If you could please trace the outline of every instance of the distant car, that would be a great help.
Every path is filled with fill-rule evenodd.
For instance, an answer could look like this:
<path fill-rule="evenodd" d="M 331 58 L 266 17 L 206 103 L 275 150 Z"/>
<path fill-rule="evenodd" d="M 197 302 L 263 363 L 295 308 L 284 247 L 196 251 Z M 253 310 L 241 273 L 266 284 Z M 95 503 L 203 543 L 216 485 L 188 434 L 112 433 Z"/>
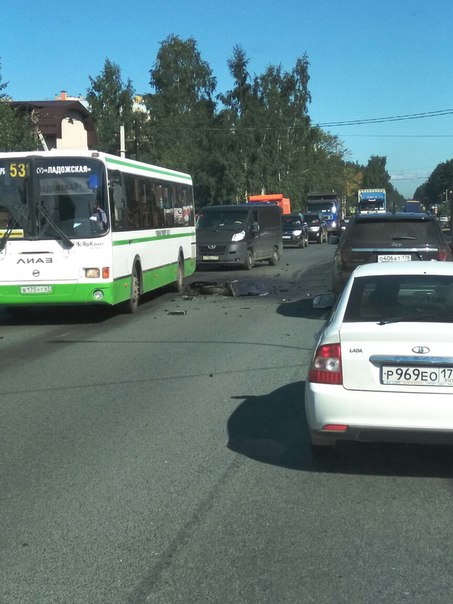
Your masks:
<path fill-rule="evenodd" d="M 314 212 L 309 212 L 304 214 L 305 220 L 308 226 L 309 234 L 309 241 L 315 241 L 319 243 L 326 243 L 328 239 L 327 225 L 322 215 Z"/>
<path fill-rule="evenodd" d="M 322 212 L 321 215 L 322 219 L 326 222 L 326 226 L 328 234 L 335 233 L 335 234 L 339 233 L 339 230 L 341 230 L 341 226 L 339 222 L 333 214 L 325 213 L 327 212 Z"/>
<path fill-rule="evenodd" d="M 377 213 L 375 214 L 358 214 L 352 218 L 340 239 L 331 237 L 330 242 L 338 243 L 333 262 L 333 292 L 339 293 L 353 270 L 359 265 L 373 262 L 386 263 L 403 261 L 437 260 L 441 261 L 452 260 L 452 252 L 434 216 L 421 213 Z"/>
<path fill-rule="evenodd" d="M 314 351 L 305 388 L 306 413 L 314 455 L 329 451 L 339 440 L 453 443 L 453 358 L 451 346 L 453 339 L 453 263 L 421 261 L 365 264 L 359 267 L 352 273 L 330 317 L 321 332 Z"/>
<path fill-rule="evenodd" d="M 439 216 L 438 219 L 438 221 L 442 229 L 447 228 L 448 228 L 450 220 L 448 216 Z"/>
<path fill-rule="evenodd" d="M 283 214 L 282 217 L 282 226 L 283 234 L 282 232 L 283 244 L 284 246 L 291 245 L 296 245 L 301 248 L 307 247 L 309 236 L 308 226 L 303 215 L 299 213 Z"/>
<path fill-rule="evenodd" d="M 340 222 L 340 227 L 341 231 L 344 231 L 346 228 L 351 218 L 350 216 L 345 216 Z"/>

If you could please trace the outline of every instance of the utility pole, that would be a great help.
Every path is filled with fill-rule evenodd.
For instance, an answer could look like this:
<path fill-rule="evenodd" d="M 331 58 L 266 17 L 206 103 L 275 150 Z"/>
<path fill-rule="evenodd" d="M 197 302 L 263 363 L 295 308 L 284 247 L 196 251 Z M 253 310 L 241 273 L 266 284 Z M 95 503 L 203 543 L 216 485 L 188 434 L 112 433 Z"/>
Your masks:
<path fill-rule="evenodd" d="M 446 202 L 450 201 L 449 202 L 450 222 L 450 236 L 453 236 L 453 191 L 451 190 L 447 190 L 446 193 Z"/>
<path fill-rule="evenodd" d="M 121 157 L 125 157 L 126 152 L 125 149 L 125 129 L 124 125 L 120 125 L 120 155 Z"/>

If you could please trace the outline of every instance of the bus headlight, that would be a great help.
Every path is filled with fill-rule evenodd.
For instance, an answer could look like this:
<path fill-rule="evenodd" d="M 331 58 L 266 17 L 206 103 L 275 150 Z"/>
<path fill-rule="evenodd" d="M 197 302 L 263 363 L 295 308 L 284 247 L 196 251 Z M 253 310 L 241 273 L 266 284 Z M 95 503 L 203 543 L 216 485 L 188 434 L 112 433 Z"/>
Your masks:
<path fill-rule="evenodd" d="M 86 279 L 87 278 L 100 278 L 100 269 L 98 268 L 85 268 L 84 270 Z"/>
<path fill-rule="evenodd" d="M 93 293 L 93 298 L 97 300 L 102 300 L 104 297 L 104 292 L 101 290 L 95 290 Z"/>

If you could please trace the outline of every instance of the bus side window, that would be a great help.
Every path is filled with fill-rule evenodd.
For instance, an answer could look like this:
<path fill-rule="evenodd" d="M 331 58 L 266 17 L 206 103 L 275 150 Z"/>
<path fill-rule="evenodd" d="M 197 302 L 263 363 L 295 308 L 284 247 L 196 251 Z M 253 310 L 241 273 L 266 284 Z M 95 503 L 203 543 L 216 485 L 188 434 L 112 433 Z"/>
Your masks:
<path fill-rule="evenodd" d="M 162 185 L 163 202 L 164 216 L 164 227 L 174 227 L 174 218 L 173 197 L 173 193 L 172 188 L 168 185 Z"/>
<path fill-rule="evenodd" d="M 174 185 L 174 220 L 175 226 L 184 226 L 184 193 L 181 185 Z"/>
<path fill-rule="evenodd" d="M 117 171 L 109 171 L 108 177 L 109 179 L 109 187 L 110 209 L 113 226 L 113 230 L 121 230 L 121 209 L 125 207 L 126 203 L 124 197 L 124 188 L 122 182 L 121 173 Z"/>
<path fill-rule="evenodd" d="M 140 183 L 138 178 L 134 176 L 130 176 L 127 180 L 127 193 L 128 191 L 127 200 L 127 222 L 128 226 L 134 229 L 140 229 Z"/>

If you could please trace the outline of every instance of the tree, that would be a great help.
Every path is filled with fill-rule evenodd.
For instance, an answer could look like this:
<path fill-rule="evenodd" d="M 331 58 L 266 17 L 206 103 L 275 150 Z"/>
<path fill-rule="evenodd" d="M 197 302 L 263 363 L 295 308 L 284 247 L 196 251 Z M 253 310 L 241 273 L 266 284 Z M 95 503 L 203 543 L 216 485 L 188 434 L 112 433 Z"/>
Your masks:
<path fill-rule="evenodd" d="M 420 201 L 425 205 L 430 206 L 438 204 L 452 199 L 453 193 L 453 158 L 442 163 L 438 164 L 429 177 L 427 181 L 415 191 L 414 198 Z"/>
<path fill-rule="evenodd" d="M 36 148 L 36 142 L 34 134 L 35 127 L 31 119 L 28 115 L 21 115 L 16 109 L 11 106 L 11 99 L 6 93 L 7 83 L 2 82 L 1 73 L 1 64 L 0 67 L 0 151 L 5 152 L 32 150 Z"/>
<path fill-rule="evenodd" d="M 235 46 L 228 65 L 234 84 L 232 90 L 219 97 L 224 106 L 221 114 L 229 134 L 229 143 L 226 147 L 228 162 L 227 174 L 235 181 L 235 201 L 244 201 L 249 194 L 282 192 L 294 198 L 299 196 L 306 180 L 307 151 L 310 128 L 307 108 L 311 98 L 308 88 L 308 59 L 306 55 L 298 59 L 294 68 L 289 72 L 283 71 L 281 66 L 269 66 L 264 73 L 251 79 L 248 69 L 249 60 L 241 47 Z"/>
<path fill-rule="evenodd" d="M 126 152 L 130 156 L 135 154 L 135 120 L 133 110 L 134 89 L 130 80 L 123 84 L 120 67 L 106 58 L 103 70 L 97 78 L 88 77 L 91 85 L 87 93 L 87 99 L 94 123 L 96 127 L 99 144 L 99 150 L 119 155 L 120 147 L 120 126 L 124 125 L 127 141 Z"/>
<path fill-rule="evenodd" d="M 224 104 L 219 116 L 219 129 L 216 136 L 217 144 L 223 151 L 221 161 L 223 169 L 222 174 L 222 193 L 224 201 L 232 203 L 245 201 L 249 193 L 253 192 L 254 168 L 256 161 L 256 137 L 255 124 L 257 104 L 256 96 L 253 91 L 251 78 L 248 69 L 249 60 L 245 52 L 239 45 L 234 45 L 232 57 L 228 59 L 227 63 L 230 74 L 233 79 L 233 88 L 225 94 L 219 95 L 219 100 Z"/>
<path fill-rule="evenodd" d="M 153 92 L 144 96 L 150 116 L 147 131 L 151 156 L 148 160 L 173 168 L 190 172 L 194 178 L 195 197 L 199 205 L 203 205 L 213 197 L 215 186 L 215 174 L 210 172 L 208 159 L 213 151 L 212 129 L 214 125 L 215 113 L 215 105 L 213 98 L 216 82 L 209 64 L 202 59 L 195 40 L 191 38 L 184 40 L 172 34 L 161 44 L 156 61 L 150 71 L 150 84 Z"/>
<path fill-rule="evenodd" d="M 389 189 L 390 185 L 390 176 L 386 169 L 386 162 L 387 160 L 385 156 L 371 156 L 363 173 L 363 188 L 382 188 Z"/>
<path fill-rule="evenodd" d="M 304 180 L 302 176 L 307 169 L 307 157 L 310 141 L 310 124 L 308 116 L 308 104 L 312 101 L 308 86 L 309 77 L 308 72 L 308 57 L 304 55 L 298 59 L 294 68 L 289 72 L 284 72 L 280 66 L 269 66 L 263 74 L 254 80 L 254 91 L 258 101 L 256 122 L 257 126 L 258 174 L 260 188 L 266 192 L 282 192 L 294 198 L 300 196 L 301 186 Z"/>

